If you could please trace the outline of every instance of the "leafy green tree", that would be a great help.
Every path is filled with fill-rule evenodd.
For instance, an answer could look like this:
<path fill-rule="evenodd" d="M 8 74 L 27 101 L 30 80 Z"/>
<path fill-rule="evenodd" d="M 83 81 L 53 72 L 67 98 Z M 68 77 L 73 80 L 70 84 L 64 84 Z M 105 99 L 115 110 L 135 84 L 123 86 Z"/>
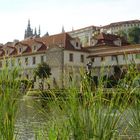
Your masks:
<path fill-rule="evenodd" d="M 41 86 L 41 90 L 45 89 L 44 88 L 43 84 L 44 86 L 44 80 L 50 77 L 51 73 L 51 69 L 47 63 L 43 62 L 39 64 L 38 65 L 34 72 L 36 77 L 37 75 L 41 80 L 41 84 L 40 82 Z"/>
<path fill-rule="evenodd" d="M 127 39 L 127 33 L 123 30 L 119 30 L 117 34 L 118 35 L 121 37 L 123 37 L 126 41 Z"/>
<path fill-rule="evenodd" d="M 139 27 L 135 27 L 128 30 L 128 41 L 132 44 L 139 44 L 140 42 L 140 28 Z"/>

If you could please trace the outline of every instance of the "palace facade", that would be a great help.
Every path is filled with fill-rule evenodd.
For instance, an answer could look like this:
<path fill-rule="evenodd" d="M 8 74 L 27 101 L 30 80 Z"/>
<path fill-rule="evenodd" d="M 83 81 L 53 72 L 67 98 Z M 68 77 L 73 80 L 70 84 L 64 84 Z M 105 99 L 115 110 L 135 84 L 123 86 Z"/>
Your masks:
<path fill-rule="evenodd" d="M 139 67 L 140 61 L 140 44 L 134 45 L 130 45 L 125 39 L 115 35 L 103 33 L 98 34 L 95 38 L 91 35 L 94 31 L 93 27 L 89 27 L 90 28 L 81 29 L 79 32 L 81 35 L 90 31 L 91 38 L 89 39 L 90 43 L 85 47 L 83 47 L 79 36 L 79 39 L 75 31 L 75 37 L 70 33 L 63 33 L 52 35 L 47 35 L 42 37 L 35 35 L 28 36 L 28 37 L 21 41 L 9 42 L 4 45 L 0 45 L 0 69 L 2 69 L 5 65 L 9 67 L 18 66 L 21 68 L 20 75 L 23 79 L 28 79 L 33 81 L 33 88 L 38 90 L 39 86 L 40 79 L 34 75 L 34 71 L 38 64 L 42 62 L 46 62 L 50 66 L 52 75 L 50 77 L 44 84 L 44 87 L 47 88 L 49 82 L 50 87 L 53 88 L 57 87 L 62 88 L 69 87 L 70 83 L 74 81 L 76 86 L 80 87 L 81 75 L 81 70 L 85 71 L 89 62 L 91 65 L 92 76 L 101 77 L 99 76 L 103 74 L 110 77 L 114 72 L 114 67 L 117 66 L 121 67 L 121 69 L 125 69 L 127 64 L 136 63 Z M 104 71 L 102 74 L 102 67 L 104 67 Z M 91 28 L 91 32 L 90 29 Z M 83 33 L 82 32 L 83 29 Z"/>

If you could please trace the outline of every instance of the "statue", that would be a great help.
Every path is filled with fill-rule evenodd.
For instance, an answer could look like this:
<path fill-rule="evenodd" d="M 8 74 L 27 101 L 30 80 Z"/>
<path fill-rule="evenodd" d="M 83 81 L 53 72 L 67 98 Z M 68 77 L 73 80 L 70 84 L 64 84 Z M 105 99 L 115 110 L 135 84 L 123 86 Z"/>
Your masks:
<path fill-rule="evenodd" d="M 92 63 L 93 62 L 89 61 L 86 66 L 86 73 L 90 78 L 91 76 Z"/>

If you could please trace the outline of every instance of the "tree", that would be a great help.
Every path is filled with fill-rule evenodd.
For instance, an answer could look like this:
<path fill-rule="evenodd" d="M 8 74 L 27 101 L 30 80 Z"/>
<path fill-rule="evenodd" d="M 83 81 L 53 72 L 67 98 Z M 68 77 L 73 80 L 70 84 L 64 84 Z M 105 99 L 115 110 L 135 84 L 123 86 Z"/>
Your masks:
<path fill-rule="evenodd" d="M 139 44 L 140 42 L 140 28 L 139 27 L 135 27 L 128 30 L 128 39 L 131 44 Z"/>
<path fill-rule="evenodd" d="M 126 41 L 127 39 L 127 34 L 125 30 L 119 30 L 117 34 L 118 35 L 121 37 L 123 37 Z"/>
<path fill-rule="evenodd" d="M 41 84 L 40 82 L 41 86 L 41 90 L 45 89 L 44 88 L 43 84 L 44 86 L 44 80 L 50 77 L 51 73 L 51 69 L 47 63 L 43 62 L 39 64 L 38 65 L 34 72 L 36 77 L 37 75 L 41 80 Z"/>

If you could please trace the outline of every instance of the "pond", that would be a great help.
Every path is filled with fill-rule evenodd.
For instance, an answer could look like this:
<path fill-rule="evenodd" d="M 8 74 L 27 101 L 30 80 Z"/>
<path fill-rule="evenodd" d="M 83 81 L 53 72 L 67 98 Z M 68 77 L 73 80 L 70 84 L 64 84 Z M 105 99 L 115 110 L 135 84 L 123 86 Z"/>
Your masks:
<path fill-rule="evenodd" d="M 17 140 L 35 140 L 35 134 L 39 131 L 44 129 L 47 125 L 49 121 L 50 120 L 55 118 L 56 117 L 62 118 L 60 117 L 63 115 L 64 118 L 64 114 L 59 114 L 60 112 L 57 111 L 57 105 L 56 107 L 53 103 L 52 105 L 45 108 L 44 107 L 40 101 L 41 100 L 36 98 L 25 96 L 20 102 L 19 112 L 17 117 L 16 128 Z M 125 139 L 125 140 L 129 139 L 133 139 L 137 134 L 137 136 L 136 140 L 140 135 L 140 133 L 138 132 L 133 132 L 133 134 L 132 134 L 132 130 L 128 133 L 132 135 L 130 136 L 127 136 L 125 135 L 121 132 L 122 128 L 120 128 L 120 135 L 121 139 Z M 127 125 L 124 120 L 128 119 L 127 120 L 132 119 L 132 114 L 130 113 L 130 109 L 129 109 L 124 112 L 125 119 L 122 116 L 122 119 L 121 120 L 125 123 L 122 125 Z M 43 112 L 45 109 L 45 113 Z M 130 121 L 126 121 L 128 122 Z"/>
<path fill-rule="evenodd" d="M 23 97 L 23 98 L 24 99 L 20 100 L 20 103 L 19 112 L 17 116 L 16 129 L 17 140 L 34 140 L 35 138 L 35 133 L 39 130 L 44 129 L 42 128 L 46 126 L 47 117 L 44 117 L 40 111 L 39 109 L 41 105 L 38 99 L 34 99 L 33 97 Z M 49 111 L 48 114 L 49 116 Z"/>

